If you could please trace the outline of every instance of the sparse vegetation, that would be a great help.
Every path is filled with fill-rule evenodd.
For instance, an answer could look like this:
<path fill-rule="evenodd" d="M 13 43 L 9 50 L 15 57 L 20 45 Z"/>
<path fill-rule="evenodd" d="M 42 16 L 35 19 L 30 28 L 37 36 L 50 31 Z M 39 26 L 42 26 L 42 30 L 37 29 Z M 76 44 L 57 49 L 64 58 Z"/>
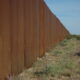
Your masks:
<path fill-rule="evenodd" d="M 70 35 L 66 37 L 66 39 L 70 39 L 75 38 L 78 40 L 80 40 L 80 35 Z"/>
<path fill-rule="evenodd" d="M 66 41 L 67 43 L 67 39 L 63 40 L 65 41 L 61 41 L 59 45 L 64 46 L 68 45 L 67 44 Z"/>
<path fill-rule="evenodd" d="M 32 68 L 29 69 L 25 71 L 18 76 L 18 79 L 13 79 L 16 80 L 80 80 L 80 56 L 78 56 L 80 52 L 80 36 L 72 35 L 70 36 L 69 36 L 63 41 L 58 44 L 55 48 L 51 49 L 47 52 L 46 52 L 45 56 L 39 59 L 38 60 L 32 67 Z"/>

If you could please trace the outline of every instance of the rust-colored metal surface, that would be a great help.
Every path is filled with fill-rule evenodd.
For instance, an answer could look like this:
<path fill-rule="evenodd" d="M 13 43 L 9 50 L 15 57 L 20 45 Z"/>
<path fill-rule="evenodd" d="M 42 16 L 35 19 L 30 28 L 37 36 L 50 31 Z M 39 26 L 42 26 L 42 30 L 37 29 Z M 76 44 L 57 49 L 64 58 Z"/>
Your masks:
<path fill-rule="evenodd" d="M 11 43 L 11 73 L 12 75 L 17 74 L 20 72 L 24 69 L 24 5 L 23 7 L 24 3 L 23 0 L 10 0 L 10 23 L 11 37 L 10 35 Z"/>
<path fill-rule="evenodd" d="M 5 80 L 6 77 L 10 75 L 16 75 L 21 72 L 26 68 L 32 67 L 31 66 L 37 59 L 37 57 L 42 57 L 48 49 L 49 49 L 55 45 L 60 41 L 64 39 L 66 35 L 69 35 L 69 33 L 63 25 L 55 15 L 53 14 L 45 3 L 44 0 L 0 0 L 0 80 Z"/>
<path fill-rule="evenodd" d="M 24 23 L 25 21 L 24 25 L 25 23 L 24 29 L 25 27 L 25 35 L 24 33 L 25 37 L 24 40 L 25 38 L 25 53 L 24 51 L 25 59 L 25 65 L 26 67 L 30 67 L 34 62 L 35 60 L 36 62 L 37 57 L 39 54 L 39 22 L 38 18 L 39 20 L 38 16 L 39 18 L 38 14 L 39 14 L 37 7 L 38 7 L 37 2 L 39 4 L 37 1 L 39 0 L 32 1 L 34 0 L 25 0 L 24 4 L 25 2 L 25 8 L 24 12 L 25 16 L 25 20 Z"/>
<path fill-rule="evenodd" d="M 0 80 L 3 80 L 4 76 L 7 76 L 5 75 L 10 74 L 11 70 L 11 63 L 10 56 L 11 58 L 10 51 L 11 47 L 10 46 L 10 15 L 9 17 L 10 13 L 9 10 L 10 12 L 9 1 L 10 0 L 0 0 Z"/>

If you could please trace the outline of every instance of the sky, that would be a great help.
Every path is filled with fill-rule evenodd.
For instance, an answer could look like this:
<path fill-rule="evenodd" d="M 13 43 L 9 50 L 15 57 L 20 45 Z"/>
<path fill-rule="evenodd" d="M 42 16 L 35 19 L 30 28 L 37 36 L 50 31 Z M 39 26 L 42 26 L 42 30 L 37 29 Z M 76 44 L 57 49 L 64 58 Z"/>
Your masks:
<path fill-rule="evenodd" d="M 46 3 L 53 13 L 57 16 L 64 26 L 68 29 L 71 34 L 80 34 L 80 0 L 45 0 Z"/>

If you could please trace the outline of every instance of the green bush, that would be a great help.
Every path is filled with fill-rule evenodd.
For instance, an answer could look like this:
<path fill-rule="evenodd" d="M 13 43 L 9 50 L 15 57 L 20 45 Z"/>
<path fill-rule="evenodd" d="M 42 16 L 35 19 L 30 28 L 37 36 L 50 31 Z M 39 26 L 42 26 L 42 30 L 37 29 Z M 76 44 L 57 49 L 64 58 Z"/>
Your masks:
<path fill-rule="evenodd" d="M 80 40 L 80 35 L 70 35 L 66 37 L 66 39 L 70 39 L 75 38 L 78 40 Z"/>
<path fill-rule="evenodd" d="M 67 43 L 67 39 L 64 40 L 59 43 L 60 46 L 66 46 L 67 45 L 66 41 Z"/>

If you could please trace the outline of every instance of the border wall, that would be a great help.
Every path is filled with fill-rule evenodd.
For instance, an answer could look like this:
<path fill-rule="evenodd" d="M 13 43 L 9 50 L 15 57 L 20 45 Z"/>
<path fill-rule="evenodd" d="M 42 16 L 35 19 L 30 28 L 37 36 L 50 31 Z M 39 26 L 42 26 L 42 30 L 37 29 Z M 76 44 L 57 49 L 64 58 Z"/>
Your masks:
<path fill-rule="evenodd" d="M 5 80 L 5 78 L 9 75 L 15 75 L 21 72 L 26 68 L 32 67 L 31 66 L 37 59 L 37 57 L 42 57 L 45 53 L 45 52 L 56 44 L 60 41 L 64 39 L 66 35 L 69 35 L 69 33 L 63 25 L 55 15 L 53 14 L 45 3 L 44 0 L 0 0 L 0 80 Z"/>

